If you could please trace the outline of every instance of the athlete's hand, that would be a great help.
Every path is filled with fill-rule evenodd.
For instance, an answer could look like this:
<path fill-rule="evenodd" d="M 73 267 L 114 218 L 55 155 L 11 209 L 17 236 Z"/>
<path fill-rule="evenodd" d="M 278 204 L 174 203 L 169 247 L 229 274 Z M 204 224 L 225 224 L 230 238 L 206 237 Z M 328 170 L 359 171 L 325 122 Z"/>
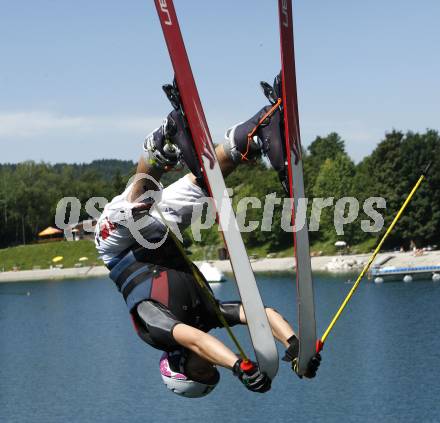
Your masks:
<path fill-rule="evenodd" d="M 310 359 L 306 373 L 303 375 L 307 378 L 314 378 L 318 369 L 320 365 L 321 359 L 321 355 L 318 353 Z"/>
<path fill-rule="evenodd" d="M 271 380 L 265 373 L 260 371 L 257 364 L 253 362 L 248 363 L 244 364 L 242 359 L 239 359 L 234 365 L 232 370 L 234 375 L 238 377 L 245 387 L 251 391 L 261 393 L 267 392 L 271 387 Z M 253 365 L 250 369 L 246 369 L 246 365 L 250 365 L 249 364 Z"/>
<path fill-rule="evenodd" d="M 169 116 L 164 121 L 162 125 L 146 137 L 144 143 L 144 152 L 145 158 L 150 165 L 165 170 L 170 170 L 176 166 L 180 161 L 182 157 L 182 153 L 178 147 L 173 141 L 172 137 L 176 131 L 176 126 L 174 120 Z"/>
<path fill-rule="evenodd" d="M 292 335 L 287 341 L 289 343 L 289 347 L 286 349 L 284 357 L 282 359 L 283 361 L 292 362 L 296 359 L 298 358 L 299 348 L 299 341 L 296 335 Z"/>
<path fill-rule="evenodd" d="M 294 335 L 288 339 L 290 346 L 286 349 L 284 357 L 282 359 L 285 361 L 291 362 L 292 370 L 298 375 L 301 379 L 303 376 L 298 374 L 298 363 L 299 343 L 299 339 Z M 308 365 L 307 370 L 303 377 L 310 378 L 314 378 L 319 367 L 321 361 L 321 357 L 318 352 L 316 355 L 312 357 Z"/>

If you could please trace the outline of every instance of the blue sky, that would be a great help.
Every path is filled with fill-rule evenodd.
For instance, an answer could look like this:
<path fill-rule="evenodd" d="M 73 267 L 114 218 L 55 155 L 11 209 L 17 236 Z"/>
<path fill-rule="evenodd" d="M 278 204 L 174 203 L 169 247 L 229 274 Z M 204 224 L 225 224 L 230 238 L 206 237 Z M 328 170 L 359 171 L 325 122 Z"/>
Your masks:
<path fill-rule="evenodd" d="M 0 0 L 0 162 L 17 162 L 25 160 L 56 162 L 87 162 L 100 158 L 138 159 L 144 135 L 157 126 L 171 108 L 161 90 L 161 84 L 172 80 L 172 69 L 152 0 L 133 0 L 125 2 L 113 0 L 76 1 L 56 0 Z M 352 158 L 357 161 L 371 152 L 387 131 L 394 129 L 423 131 L 427 128 L 439 129 L 440 67 L 440 2 L 433 0 L 397 0 L 358 2 L 343 0 L 334 2 L 297 0 L 294 5 L 296 56 L 302 142 L 306 147 L 316 136 L 335 131 L 341 135 Z M 260 79 L 271 81 L 279 69 L 279 42 L 276 1 L 231 1 L 174 0 L 184 38 L 214 141 L 220 142 L 227 127 L 254 114 L 266 102 L 259 89 Z"/>

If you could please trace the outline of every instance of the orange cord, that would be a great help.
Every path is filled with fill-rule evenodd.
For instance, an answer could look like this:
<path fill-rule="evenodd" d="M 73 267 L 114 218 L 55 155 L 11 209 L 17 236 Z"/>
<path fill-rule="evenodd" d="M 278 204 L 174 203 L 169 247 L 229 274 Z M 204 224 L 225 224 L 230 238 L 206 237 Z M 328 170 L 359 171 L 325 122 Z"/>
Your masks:
<path fill-rule="evenodd" d="M 241 155 L 242 160 L 248 160 L 247 155 L 248 155 L 251 141 L 258 129 L 267 118 L 273 115 L 276 109 L 280 106 L 282 102 L 282 98 L 278 98 L 277 102 L 267 111 L 252 130 L 252 131 L 248 133 L 247 140 L 247 147 L 245 153 Z"/>

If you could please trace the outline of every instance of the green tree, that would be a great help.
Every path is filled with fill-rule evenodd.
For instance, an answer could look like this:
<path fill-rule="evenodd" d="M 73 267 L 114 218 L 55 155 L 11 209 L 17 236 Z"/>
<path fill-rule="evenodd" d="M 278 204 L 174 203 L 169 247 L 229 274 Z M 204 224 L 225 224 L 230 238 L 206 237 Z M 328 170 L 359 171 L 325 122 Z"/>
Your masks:
<path fill-rule="evenodd" d="M 343 197 L 353 197 L 353 178 L 355 174 L 355 165 L 345 153 L 341 153 L 333 159 L 327 159 L 321 167 L 313 189 L 313 194 L 315 198 L 328 198 L 333 197 L 334 201 L 334 205 L 323 209 L 321 215 L 318 239 L 327 242 L 333 242 L 339 239 L 335 229 L 334 219 L 335 203 Z M 355 232 L 354 225 L 351 224 L 344 227 L 344 234 L 341 238 L 350 244 L 352 244 Z"/>
<path fill-rule="evenodd" d="M 440 196 L 439 192 L 440 184 L 440 177 L 439 166 L 435 159 L 440 151 L 440 139 L 437 131 L 429 130 L 425 134 L 405 133 L 393 130 L 379 143 L 375 150 L 358 165 L 357 173 L 354 183 L 358 196 L 362 199 L 372 196 L 380 196 L 386 200 L 387 207 L 384 213 L 385 225 L 388 226 L 405 200 L 412 187 L 429 161 L 434 160 L 432 168 L 426 181 L 422 185 L 405 212 L 387 242 L 387 248 L 403 246 L 408 248 L 411 240 L 415 241 L 419 247 L 426 243 L 433 243 L 438 242 L 440 230 Z"/>
<path fill-rule="evenodd" d="M 345 144 L 344 142 L 337 133 L 331 133 L 325 137 L 317 136 L 315 140 L 311 143 L 307 149 L 307 154 L 304 155 L 304 166 L 305 182 L 306 196 L 311 196 L 312 192 L 321 167 L 327 159 L 334 159 L 341 154 L 346 154 L 345 149 Z"/>

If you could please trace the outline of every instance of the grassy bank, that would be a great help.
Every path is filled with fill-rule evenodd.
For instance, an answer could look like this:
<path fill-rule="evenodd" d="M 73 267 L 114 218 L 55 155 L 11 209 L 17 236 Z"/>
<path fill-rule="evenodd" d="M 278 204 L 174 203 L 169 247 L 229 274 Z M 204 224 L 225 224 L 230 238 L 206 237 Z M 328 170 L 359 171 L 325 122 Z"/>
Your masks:
<path fill-rule="evenodd" d="M 78 263 L 80 258 L 87 257 L 87 260 L 81 262 L 83 265 L 98 264 L 102 263 L 98 257 L 93 241 L 82 240 L 81 241 L 71 242 L 63 241 L 29 245 L 0 249 L 0 271 L 21 270 L 31 270 L 35 268 L 47 269 L 53 264 L 52 259 L 61 255 L 64 259 L 56 264 L 62 264 L 64 268 L 74 267 Z M 209 247 L 203 246 L 198 243 L 193 243 L 189 249 L 191 260 L 202 260 L 206 259 L 211 260 L 218 258 L 218 250 L 222 245 L 220 244 Z M 293 255 L 293 248 L 277 251 L 271 251 L 268 245 L 263 245 L 257 248 L 252 248 L 248 249 L 249 256 L 254 256 L 259 258 L 272 257 L 289 257 Z M 311 253 L 314 255 L 332 255 L 338 252 L 332 242 L 328 244 L 322 243 L 311 245 Z M 371 239 L 356 246 L 352 246 L 349 251 L 351 253 L 365 253 L 369 252 L 375 247 L 376 239 Z"/>
<path fill-rule="evenodd" d="M 52 261 L 53 257 L 62 256 L 64 259 L 56 264 L 62 264 L 64 268 L 74 267 L 76 263 L 79 263 L 79 259 L 86 256 L 88 260 L 80 262 L 85 265 L 96 264 L 103 263 L 99 259 L 93 242 L 86 240 L 72 242 L 64 241 L 27 245 L 3 249 L 0 249 L 0 271 L 21 270 L 30 270 L 36 268 L 46 269 L 53 265 Z"/>

